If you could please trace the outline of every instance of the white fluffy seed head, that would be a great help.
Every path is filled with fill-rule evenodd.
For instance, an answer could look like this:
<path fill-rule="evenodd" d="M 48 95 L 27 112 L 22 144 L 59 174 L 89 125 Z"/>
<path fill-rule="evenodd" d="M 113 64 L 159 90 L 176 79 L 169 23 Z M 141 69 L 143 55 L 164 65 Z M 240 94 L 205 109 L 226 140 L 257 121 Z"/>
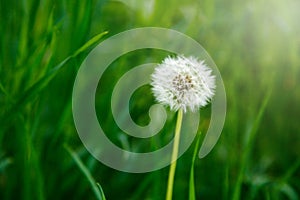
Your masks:
<path fill-rule="evenodd" d="M 185 113 L 189 107 L 190 111 L 195 111 L 209 103 L 213 96 L 216 85 L 215 84 L 215 76 L 212 75 L 212 70 L 203 62 L 205 61 L 200 61 L 194 57 L 176 56 L 178 57 L 168 57 L 163 60 L 163 62 L 156 67 L 154 72 L 151 77 L 151 81 L 152 89 L 154 95 L 157 101 L 162 104 L 169 106 L 171 110 L 178 111 L 176 110 L 182 109 Z"/>

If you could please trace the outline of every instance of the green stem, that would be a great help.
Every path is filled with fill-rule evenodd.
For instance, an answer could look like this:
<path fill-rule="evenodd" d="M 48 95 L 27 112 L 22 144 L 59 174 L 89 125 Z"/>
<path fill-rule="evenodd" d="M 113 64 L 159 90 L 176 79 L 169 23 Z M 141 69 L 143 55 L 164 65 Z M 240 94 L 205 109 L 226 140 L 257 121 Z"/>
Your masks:
<path fill-rule="evenodd" d="M 172 198 L 173 187 L 175 171 L 177 162 L 177 159 L 179 147 L 180 135 L 182 121 L 183 113 L 182 109 L 179 109 L 178 112 L 176 126 L 174 140 L 172 156 L 171 161 L 172 162 L 170 168 L 169 174 L 167 191 L 166 200 L 171 200 Z"/>

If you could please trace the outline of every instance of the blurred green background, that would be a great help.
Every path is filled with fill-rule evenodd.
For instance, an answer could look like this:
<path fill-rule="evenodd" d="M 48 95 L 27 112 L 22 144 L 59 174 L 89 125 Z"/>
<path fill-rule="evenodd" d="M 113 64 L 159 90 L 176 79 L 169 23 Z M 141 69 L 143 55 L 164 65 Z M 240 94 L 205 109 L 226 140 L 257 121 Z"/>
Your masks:
<path fill-rule="evenodd" d="M 0 199 L 96 199 L 100 192 L 95 186 L 95 182 L 100 184 L 107 199 L 164 199 L 167 185 L 168 167 L 154 172 L 142 174 L 132 174 L 116 171 L 96 161 L 85 149 L 76 132 L 72 116 L 72 88 L 78 68 L 88 53 L 96 44 L 113 35 L 132 28 L 147 26 L 154 26 L 170 28 L 184 33 L 198 41 L 208 52 L 220 70 L 226 88 L 228 105 L 226 122 L 220 139 L 212 152 L 205 159 L 195 159 L 195 191 L 197 199 L 287 199 L 296 200 L 300 198 L 300 91 L 299 87 L 300 83 L 300 0 L 245 0 L 188 0 L 184 1 L 172 0 L 167 1 L 149 0 L 121 0 L 117 1 L 97 0 L 68 1 L 64 0 L 0 0 L 0 184 Z M 132 67 L 147 62 L 159 62 L 170 53 L 157 50 L 140 50 L 126 54 L 114 62 L 105 73 L 100 83 L 106 87 L 97 90 L 96 107 L 98 113 L 104 113 L 108 117 L 99 120 L 113 141 L 118 145 L 138 152 L 156 148 L 167 143 L 172 136 L 174 113 L 169 112 L 168 129 L 153 141 L 144 143 L 125 135 L 118 128 L 113 119 L 109 108 L 112 89 L 119 78 Z M 174 199 L 187 199 L 191 197 L 189 179 L 195 142 L 179 160 L 175 178 Z M 144 86 L 133 95 L 130 106 L 133 118 L 140 124 L 146 124 L 149 120 L 147 111 L 154 102 L 149 86 Z M 201 111 L 200 129 L 204 134 L 209 124 L 209 106 Z M 106 35 L 97 35 L 107 31 Z"/>

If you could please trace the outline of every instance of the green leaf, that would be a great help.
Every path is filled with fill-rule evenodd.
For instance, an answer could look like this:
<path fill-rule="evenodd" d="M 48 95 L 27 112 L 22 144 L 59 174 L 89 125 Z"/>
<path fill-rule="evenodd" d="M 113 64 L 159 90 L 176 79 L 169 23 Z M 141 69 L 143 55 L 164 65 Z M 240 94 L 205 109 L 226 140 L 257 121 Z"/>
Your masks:
<path fill-rule="evenodd" d="M 4 158 L 0 160 L 0 172 L 3 172 L 6 168 L 8 166 L 12 163 L 12 159 L 10 158 Z"/>
<path fill-rule="evenodd" d="M 96 183 L 90 172 L 87 168 L 83 163 L 77 154 L 71 148 L 66 145 L 65 144 L 65 148 L 71 156 L 82 173 L 83 173 L 90 184 L 95 195 L 98 200 L 106 200 L 105 196 L 104 195 L 103 191 L 99 183 Z"/>
<path fill-rule="evenodd" d="M 106 200 L 103 189 L 102 188 L 100 184 L 98 183 L 95 184 L 97 185 L 99 190 L 100 190 L 102 199 L 105 200 Z"/>
<path fill-rule="evenodd" d="M 269 91 L 266 95 L 263 102 L 260 107 L 256 118 L 251 128 L 250 134 L 242 156 L 241 164 L 240 169 L 237 180 L 234 190 L 233 197 L 232 199 L 235 200 L 239 200 L 240 198 L 241 189 L 244 178 L 244 176 L 246 169 L 247 163 L 252 150 L 257 131 L 261 123 L 262 119 L 263 116 L 268 103 L 272 92 L 272 90 L 269 90 Z"/>
<path fill-rule="evenodd" d="M 105 35 L 109 32 L 108 31 L 104 31 L 106 32 L 103 32 L 97 35 L 92 38 L 81 47 L 72 55 L 72 57 L 76 57 L 77 56 L 81 53 L 88 49 L 91 46 L 97 42 Z"/>
<path fill-rule="evenodd" d="M 104 32 L 95 36 L 87 42 L 70 56 L 66 58 L 55 67 L 46 74 L 25 91 L 12 107 L 6 112 L 9 113 L 17 113 L 17 111 L 34 97 L 48 85 L 48 84 L 55 76 L 60 69 L 73 58 L 74 58 L 94 44 L 99 41 L 99 39 L 103 37 L 104 35 L 108 33 L 109 32 Z M 1 119 L 1 123 L 5 124 L 6 122 L 10 120 L 10 118 L 8 117 L 3 117 L 5 118 Z M 9 115 L 8 116 L 12 117 L 14 115 Z M 7 116 L 7 115 L 3 115 L 3 116 Z"/>
<path fill-rule="evenodd" d="M 278 186 L 280 191 L 286 195 L 290 200 L 299 200 L 298 195 L 295 189 L 288 184 L 287 183 L 283 183 L 279 185 Z"/>
<path fill-rule="evenodd" d="M 198 136 L 196 144 L 194 150 L 193 155 L 191 168 L 190 173 L 189 190 L 189 200 L 196 200 L 195 188 L 194 175 L 194 168 L 195 160 L 197 156 L 197 154 L 199 147 L 200 142 L 200 138 L 201 132 Z"/>
<path fill-rule="evenodd" d="M 281 179 L 281 181 L 286 181 L 291 177 L 292 177 L 295 172 L 296 174 L 296 172 L 300 167 L 300 160 L 298 160 L 292 165 L 291 166 L 283 176 Z"/>

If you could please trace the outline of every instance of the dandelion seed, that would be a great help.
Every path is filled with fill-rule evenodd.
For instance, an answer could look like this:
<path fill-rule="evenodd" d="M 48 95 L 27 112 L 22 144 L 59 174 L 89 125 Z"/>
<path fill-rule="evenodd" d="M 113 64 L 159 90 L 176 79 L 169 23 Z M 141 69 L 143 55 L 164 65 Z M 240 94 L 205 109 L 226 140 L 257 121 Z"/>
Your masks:
<path fill-rule="evenodd" d="M 194 57 L 176 56 L 178 57 L 168 57 L 164 59 L 162 63 L 157 66 L 151 78 L 152 91 L 154 95 L 158 102 L 171 108 L 171 110 L 177 111 L 181 108 L 185 113 L 189 108 L 191 111 L 195 111 L 204 106 L 208 104 L 214 95 L 215 85 L 215 78 L 212 74 L 212 70 L 203 62 L 205 61 L 200 61 Z"/>

